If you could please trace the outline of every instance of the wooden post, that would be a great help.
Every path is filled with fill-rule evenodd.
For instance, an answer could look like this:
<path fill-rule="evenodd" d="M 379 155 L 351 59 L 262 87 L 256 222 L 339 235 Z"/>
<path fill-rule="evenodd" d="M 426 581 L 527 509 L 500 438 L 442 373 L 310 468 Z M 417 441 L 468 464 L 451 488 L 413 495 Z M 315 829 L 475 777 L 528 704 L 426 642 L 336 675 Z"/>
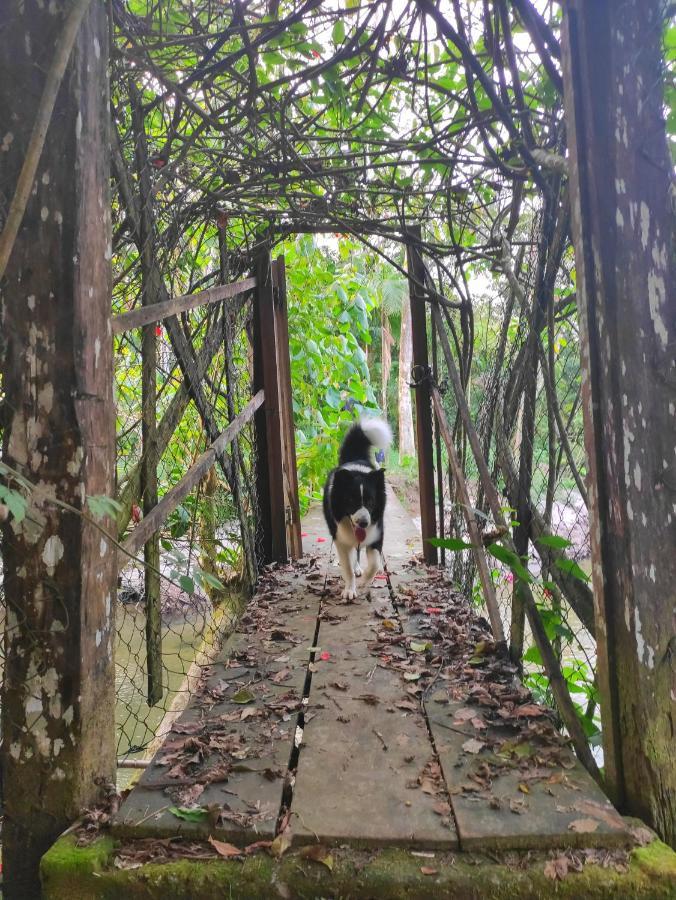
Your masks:
<path fill-rule="evenodd" d="M 437 548 L 429 544 L 429 539 L 437 536 L 436 525 L 434 473 L 434 451 L 430 381 L 431 370 L 429 366 L 426 321 L 426 307 L 423 290 L 420 286 L 424 281 L 425 275 L 424 265 L 419 250 L 421 231 L 419 225 L 409 229 L 410 240 L 407 246 L 407 257 L 413 352 L 413 380 L 415 384 L 416 412 L 416 440 L 418 464 L 424 562 L 431 564 L 438 564 Z"/>
<path fill-rule="evenodd" d="M 616 804 L 624 811 L 641 817 L 672 845 L 676 845 L 676 756 L 674 752 L 676 661 L 673 612 L 676 601 L 676 458 L 674 452 L 674 387 L 676 383 L 676 311 L 671 170 L 663 113 L 661 37 L 664 5 L 658 0 L 627 0 L 620 10 L 611 0 L 570 0 L 564 5 L 563 66 L 570 155 L 570 176 L 579 310 L 585 443 L 588 457 L 593 582 L 606 776 Z"/>
<path fill-rule="evenodd" d="M 256 471 L 256 485 L 258 509 L 257 524 L 262 555 L 261 564 L 287 561 L 286 528 L 284 492 L 283 456 L 282 451 L 278 359 L 276 343 L 274 301 L 270 254 L 268 246 L 264 245 L 259 251 L 256 262 L 256 273 L 257 283 L 254 295 L 254 394 L 262 388 L 264 392 L 264 405 L 256 412 L 255 423 L 257 452 Z"/>
<path fill-rule="evenodd" d="M 2 756 L 5 814 L 2 837 L 4 898 L 40 897 L 39 857 L 83 809 L 96 803 L 103 783 L 115 783 L 115 691 L 113 654 L 116 562 L 114 547 L 91 523 L 50 503 L 52 497 L 85 511 L 87 495 L 113 495 L 115 463 L 114 409 L 112 383 L 109 165 L 106 8 L 93 2 L 84 17 L 61 85 L 34 184 L 2 285 L 2 363 L 7 412 L 2 459 L 36 485 L 24 519 L 9 518 L 3 525 L 2 548 L 7 611 L 2 709 Z M 25 156 L 50 60 L 70 4 L 47 5 L 36 0 L 8 0 L 0 5 L 0 120 L 6 143 L 0 157 L 0 185 L 11 191 Z M 114 532 L 114 523 L 106 518 L 101 524 Z"/>
<path fill-rule="evenodd" d="M 292 396 L 291 368 L 290 363 L 287 296 L 286 291 L 285 262 L 284 256 L 279 256 L 272 265 L 279 378 L 280 408 L 284 461 L 286 494 L 288 502 L 286 513 L 288 547 L 292 558 L 297 559 L 303 555 L 301 532 L 301 525 Z"/>
<path fill-rule="evenodd" d="M 142 450 L 140 491 L 144 517 L 150 514 L 158 502 L 157 386 L 156 382 L 157 354 L 156 322 L 143 325 L 141 350 L 142 364 Z M 155 234 L 152 207 L 152 190 L 141 98 L 133 84 L 130 91 L 136 138 L 135 153 L 140 199 L 139 229 L 142 282 L 142 307 L 154 306 L 161 298 L 159 283 L 160 279 L 155 262 Z M 160 535 L 157 529 L 144 545 L 144 596 L 146 623 L 147 698 L 149 707 L 158 703 L 163 694 L 162 671 L 160 548 Z"/>

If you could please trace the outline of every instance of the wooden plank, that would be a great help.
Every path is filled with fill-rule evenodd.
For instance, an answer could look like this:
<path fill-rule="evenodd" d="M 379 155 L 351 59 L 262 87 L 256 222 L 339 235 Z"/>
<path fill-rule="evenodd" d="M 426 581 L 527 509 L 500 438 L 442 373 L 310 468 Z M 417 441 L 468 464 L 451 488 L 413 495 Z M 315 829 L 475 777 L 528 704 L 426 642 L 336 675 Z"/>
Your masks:
<path fill-rule="evenodd" d="M 287 558 L 285 507 L 284 500 L 284 484 L 279 393 L 273 290 L 269 248 L 265 245 L 259 251 L 256 262 L 257 285 L 254 301 L 254 391 L 265 389 L 265 406 L 255 418 L 256 438 L 256 487 L 258 506 L 258 524 L 262 549 L 261 563 L 285 562 Z"/>
<path fill-rule="evenodd" d="M 468 531 L 473 548 L 473 552 L 495 640 L 501 643 L 505 641 L 503 626 L 493 584 L 484 549 L 481 535 L 479 531 L 461 465 L 454 445 L 453 438 L 438 389 L 433 385 L 432 395 L 438 426 L 446 446 L 458 496 L 461 503 Z"/>
<path fill-rule="evenodd" d="M 436 564 L 438 560 L 437 549 L 430 544 L 428 539 L 436 536 L 435 490 L 434 481 L 434 451 L 431 400 L 429 376 L 431 372 L 429 365 L 427 338 L 425 294 L 423 287 L 425 276 L 425 268 L 418 248 L 421 240 L 420 226 L 409 229 L 411 240 L 407 245 L 407 263 L 409 275 L 409 285 L 413 355 L 413 381 L 415 385 L 416 411 L 416 443 L 418 463 L 421 515 L 424 559 L 429 564 Z"/>
<path fill-rule="evenodd" d="M 383 619 L 373 615 L 377 609 L 381 616 L 394 615 L 385 581 L 372 590 L 373 603 L 362 600 L 350 606 L 324 598 L 318 641 L 321 651 L 316 658 L 291 809 L 291 829 L 295 843 L 315 842 L 361 846 L 397 845 L 411 847 L 450 849 L 458 845 L 450 816 L 437 813 L 433 808 L 448 801 L 442 784 L 440 794 L 427 794 L 417 783 L 424 769 L 435 757 L 422 712 L 407 694 L 401 674 L 383 663 L 369 645 L 376 638 Z M 407 705 L 403 710 L 396 705 L 402 701 Z"/>
<path fill-rule="evenodd" d="M 207 669 L 203 688 L 197 692 L 114 819 L 113 832 L 116 836 L 167 837 L 182 835 L 205 838 L 210 835 L 242 845 L 260 839 L 272 840 L 280 811 L 286 775 L 306 678 L 308 660 L 315 635 L 319 601 L 316 585 L 322 581 L 322 575 L 315 565 L 300 576 L 296 571 L 283 572 L 266 581 L 244 617 L 242 629 L 229 640 L 219 660 Z M 211 810 L 211 817 L 192 822 L 175 816 L 169 808 L 191 805 Z M 197 755 L 187 778 L 174 770 L 178 758 L 185 759 Z M 218 766 L 226 770 L 227 780 L 208 782 L 209 772 L 215 773 Z M 241 691 L 249 692 L 253 699 L 242 704 L 233 699 Z M 205 787 L 190 803 L 190 789 L 193 784 Z"/>
<path fill-rule="evenodd" d="M 203 291 L 192 294 L 184 295 L 153 304 L 152 308 L 143 307 L 116 315 L 111 317 L 112 334 L 120 334 L 126 331 L 163 320 L 198 307 L 230 299 L 254 289 L 256 285 L 256 277 L 250 277 L 239 282 L 216 286 Z"/>
<path fill-rule="evenodd" d="M 287 538 L 291 558 L 297 559 L 303 555 L 302 541 L 294 422 L 293 415 L 291 371 L 290 359 L 285 267 L 284 256 L 279 256 L 272 265 L 275 307 L 276 341 L 279 372 L 280 407 L 284 460 L 285 478 L 289 515 L 287 521 Z"/>
<path fill-rule="evenodd" d="M 140 548 L 148 539 L 150 535 L 157 531 L 185 496 L 191 492 L 205 473 L 213 466 L 220 455 L 251 419 L 264 402 L 264 394 L 261 389 L 207 450 L 202 453 L 196 462 L 179 482 L 167 492 L 147 516 L 143 518 L 122 545 L 125 553 L 120 555 L 118 565 L 123 568 L 128 562 L 128 555 L 136 556 Z"/>
<path fill-rule="evenodd" d="M 591 777 L 569 750 L 540 742 L 536 736 L 527 742 L 506 728 L 473 729 L 470 719 L 477 716 L 481 719 L 481 709 L 464 702 L 449 702 L 445 690 L 435 692 L 425 705 L 431 730 L 449 790 L 462 850 L 567 848 L 572 847 L 610 847 L 627 844 L 629 840 L 627 826 Z M 463 744 L 478 739 L 487 746 L 478 753 L 464 752 Z"/>

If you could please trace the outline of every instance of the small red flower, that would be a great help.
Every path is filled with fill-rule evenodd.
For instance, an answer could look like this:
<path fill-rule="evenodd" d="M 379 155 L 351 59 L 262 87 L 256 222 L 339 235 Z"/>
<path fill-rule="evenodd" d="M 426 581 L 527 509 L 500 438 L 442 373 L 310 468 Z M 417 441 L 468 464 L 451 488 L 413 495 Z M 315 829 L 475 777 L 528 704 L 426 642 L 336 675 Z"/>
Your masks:
<path fill-rule="evenodd" d="M 150 163 L 154 168 L 158 169 L 162 169 L 166 164 L 166 160 L 159 156 L 151 158 Z"/>
<path fill-rule="evenodd" d="M 317 540 L 317 542 L 321 543 L 326 542 L 326 538 L 320 537 L 318 537 Z"/>
<path fill-rule="evenodd" d="M 324 661 L 328 660 L 331 658 L 331 654 L 327 651 L 323 651 L 320 655 L 320 659 Z"/>
<path fill-rule="evenodd" d="M 441 613 L 443 609 L 436 607 L 427 607 L 425 611 L 429 614 L 433 615 L 437 615 Z"/>
<path fill-rule="evenodd" d="M 155 335 L 157 336 L 161 336 L 162 334 L 162 327 L 159 325 L 157 325 L 155 329 Z"/>
<path fill-rule="evenodd" d="M 308 537 L 308 533 L 305 532 L 301 532 L 301 537 Z"/>
<path fill-rule="evenodd" d="M 133 504 L 131 510 L 132 521 L 136 524 L 140 521 L 141 517 L 141 511 L 138 505 Z"/>
<path fill-rule="evenodd" d="M 317 59 L 319 59 L 321 55 L 320 54 L 317 50 L 313 49 L 311 51 L 312 56 Z"/>

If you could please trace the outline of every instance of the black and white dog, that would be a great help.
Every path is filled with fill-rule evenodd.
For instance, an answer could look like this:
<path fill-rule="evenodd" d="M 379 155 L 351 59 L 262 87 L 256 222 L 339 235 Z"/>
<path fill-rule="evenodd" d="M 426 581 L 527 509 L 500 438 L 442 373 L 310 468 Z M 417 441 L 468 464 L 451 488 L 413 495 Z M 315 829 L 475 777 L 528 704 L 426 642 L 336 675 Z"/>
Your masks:
<path fill-rule="evenodd" d="M 325 518 L 336 547 L 345 584 L 342 597 L 348 600 L 356 599 L 356 578 L 363 576 L 363 585 L 368 587 L 381 566 L 381 553 L 383 544 L 386 495 L 384 469 L 376 468 L 370 460 L 370 448 L 387 449 L 393 439 L 389 425 L 382 420 L 365 418 L 350 428 L 341 444 L 338 467 L 329 473 L 324 489 L 323 505 Z M 364 572 L 358 563 L 360 550 L 365 550 L 366 560 Z"/>

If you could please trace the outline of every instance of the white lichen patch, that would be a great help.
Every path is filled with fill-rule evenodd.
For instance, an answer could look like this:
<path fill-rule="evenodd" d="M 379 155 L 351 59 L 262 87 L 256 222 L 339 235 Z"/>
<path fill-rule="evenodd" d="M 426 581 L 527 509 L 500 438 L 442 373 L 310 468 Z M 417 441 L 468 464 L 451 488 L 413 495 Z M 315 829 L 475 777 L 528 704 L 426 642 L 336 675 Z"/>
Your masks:
<path fill-rule="evenodd" d="M 64 553 L 64 549 L 63 544 L 58 535 L 53 535 L 46 540 L 42 555 L 42 559 L 47 569 L 49 575 L 53 575 L 56 567 L 62 558 Z"/>
<path fill-rule="evenodd" d="M 4 136 L 0 145 L 0 151 L 4 152 L 8 152 L 12 143 L 14 139 L 14 134 L 11 132 L 7 132 Z"/>
<path fill-rule="evenodd" d="M 108 549 L 108 545 L 106 540 L 102 536 L 100 543 L 100 557 L 103 558 L 106 554 Z"/>
<path fill-rule="evenodd" d="M 41 212 L 40 214 L 42 222 L 46 222 L 49 216 L 49 211 L 48 207 L 44 206 L 41 208 Z"/>
<path fill-rule="evenodd" d="M 53 384 L 47 382 L 40 390 L 38 394 L 38 406 L 44 413 L 49 414 L 53 408 L 54 390 Z"/>

